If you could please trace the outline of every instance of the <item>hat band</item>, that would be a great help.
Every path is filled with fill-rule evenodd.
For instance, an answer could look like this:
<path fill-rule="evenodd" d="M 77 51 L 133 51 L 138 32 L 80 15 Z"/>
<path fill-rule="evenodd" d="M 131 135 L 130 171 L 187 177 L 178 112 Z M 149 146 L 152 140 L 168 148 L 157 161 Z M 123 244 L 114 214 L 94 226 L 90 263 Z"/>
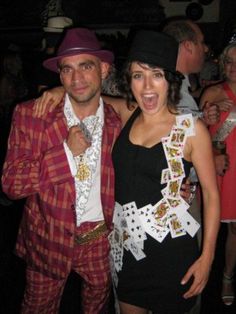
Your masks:
<path fill-rule="evenodd" d="M 93 52 L 98 51 L 98 49 L 94 49 L 83 47 L 79 48 L 71 48 L 67 49 L 62 52 L 61 51 L 59 55 L 58 53 L 58 56 L 62 56 L 72 52 L 81 51 L 88 51 Z"/>

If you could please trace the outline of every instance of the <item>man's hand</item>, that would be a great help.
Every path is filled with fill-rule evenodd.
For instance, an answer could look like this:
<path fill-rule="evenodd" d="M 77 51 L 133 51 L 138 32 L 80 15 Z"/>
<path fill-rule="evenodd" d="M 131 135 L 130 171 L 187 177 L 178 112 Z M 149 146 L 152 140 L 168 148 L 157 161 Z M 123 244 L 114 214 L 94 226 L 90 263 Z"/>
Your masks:
<path fill-rule="evenodd" d="M 220 111 L 218 105 L 214 103 L 206 102 L 203 108 L 203 118 L 204 122 L 208 125 L 212 125 L 218 122 L 220 117 Z"/>
<path fill-rule="evenodd" d="M 180 194 L 186 202 L 190 205 L 191 205 L 193 199 L 194 199 L 196 191 L 196 185 L 191 182 L 189 178 L 187 178 L 185 182 L 181 186 Z"/>
<path fill-rule="evenodd" d="M 216 155 L 214 156 L 215 160 L 215 163 L 217 175 L 221 176 L 225 176 L 224 175 L 226 171 L 227 169 L 228 171 L 229 165 L 229 156 L 226 154 L 219 154 L 221 155 Z"/>
<path fill-rule="evenodd" d="M 85 152 L 86 149 L 91 146 L 91 144 L 87 139 L 84 134 L 79 127 L 80 126 L 74 126 L 69 129 L 69 133 L 67 138 L 66 143 L 68 147 L 72 153 L 74 157 L 79 155 Z"/>
<path fill-rule="evenodd" d="M 63 97 L 65 92 L 63 87 L 57 87 L 52 89 L 51 89 L 44 92 L 41 97 L 40 97 L 35 100 L 34 111 L 34 116 L 37 117 L 41 117 L 45 114 L 54 110 L 56 106 L 60 103 Z"/>

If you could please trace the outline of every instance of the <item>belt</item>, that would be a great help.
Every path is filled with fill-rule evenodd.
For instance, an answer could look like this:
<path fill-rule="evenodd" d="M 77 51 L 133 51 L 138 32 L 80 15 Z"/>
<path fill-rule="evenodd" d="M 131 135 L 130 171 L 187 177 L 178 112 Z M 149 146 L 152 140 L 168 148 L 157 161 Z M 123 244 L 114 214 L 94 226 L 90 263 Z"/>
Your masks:
<path fill-rule="evenodd" d="M 106 225 L 104 221 L 98 223 L 95 227 L 87 232 L 84 233 L 79 235 L 75 235 L 75 242 L 80 245 L 87 244 L 91 241 L 97 239 L 107 231 L 107 229 Z"/>

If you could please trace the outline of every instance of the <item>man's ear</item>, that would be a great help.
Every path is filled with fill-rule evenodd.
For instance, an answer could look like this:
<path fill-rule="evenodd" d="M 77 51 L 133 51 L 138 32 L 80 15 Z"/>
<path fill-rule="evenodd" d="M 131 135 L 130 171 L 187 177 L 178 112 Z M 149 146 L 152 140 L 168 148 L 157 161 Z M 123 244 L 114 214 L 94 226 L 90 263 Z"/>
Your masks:
<path fill-rule="evenodd" d="M 193 42 L 189 40 L 186 40 L 181 43 L 187 52 L 188 51 L 190 53 L 192 53 L 193 44 L 195 44 Z"/>
<path fill-rule="evenodd" d="M 105 62 L 101 62 L 101 72 L 103 81 L 105 79 L 106 79 L 109 73 L 111 66 L 110 64 Z"/>

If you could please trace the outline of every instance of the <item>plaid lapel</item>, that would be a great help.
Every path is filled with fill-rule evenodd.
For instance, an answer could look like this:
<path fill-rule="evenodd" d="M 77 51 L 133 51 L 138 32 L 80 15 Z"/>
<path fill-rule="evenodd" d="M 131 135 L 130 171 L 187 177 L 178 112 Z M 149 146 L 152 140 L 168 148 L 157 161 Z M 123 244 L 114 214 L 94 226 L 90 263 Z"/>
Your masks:
<path fill-rule="evenodd" d="M 114 172 L 112 160 L 112 149 L 115 141 L 119 134 L 121 129 L 121 125 L 120 120 L 112 108 L 108 105 L 104 105 L 104 125 L 102 143 L 101 166 L 101 198 L 103 209 L 104 216 L 108 227 L 111 227 L 112 223 L 112 217 L 114 205 Z"/>

